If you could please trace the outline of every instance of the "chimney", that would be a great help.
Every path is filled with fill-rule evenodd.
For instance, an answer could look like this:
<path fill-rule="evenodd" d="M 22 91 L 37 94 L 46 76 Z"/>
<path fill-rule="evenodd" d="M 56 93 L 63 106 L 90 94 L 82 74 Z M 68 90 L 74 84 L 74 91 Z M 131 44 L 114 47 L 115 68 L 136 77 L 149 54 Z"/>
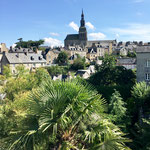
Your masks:
<path fill-rule="evenodd" d="M 38 48 L 36 48 L 35 51 L 35 53 L 38 53 Z"/>
<path fill-rule="evenodd" d="M 10 46 L 10 51 L 12 51 L 12 46 Z"/>

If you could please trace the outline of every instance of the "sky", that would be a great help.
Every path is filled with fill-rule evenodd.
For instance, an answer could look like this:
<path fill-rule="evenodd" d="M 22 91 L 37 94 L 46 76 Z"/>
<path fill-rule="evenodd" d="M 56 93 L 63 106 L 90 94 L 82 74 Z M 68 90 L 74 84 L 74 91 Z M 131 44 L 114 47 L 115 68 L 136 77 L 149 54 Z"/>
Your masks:
<path fill-rule="evenodd" d="M 147 42 L 150 41 L 150 0 L 0 0 L 0 43 L 6 43 L 7 47 L 15 44 L 19 38 L 23 38 L 23 40 L 35 40 L 44 39 L 45 41 L 44 45 L 51 46 L 57 46 L 62 45 L 63 47 L 64 40 L 67 34 L 74 34 L 78 33 L 78 29 L 80 25 L 81 14 L 82 8 L 84 11 L 85 18 L 88 34 L 88 40 L 112 40 L 117 39 L 117 41 L 143 41 Z"/>

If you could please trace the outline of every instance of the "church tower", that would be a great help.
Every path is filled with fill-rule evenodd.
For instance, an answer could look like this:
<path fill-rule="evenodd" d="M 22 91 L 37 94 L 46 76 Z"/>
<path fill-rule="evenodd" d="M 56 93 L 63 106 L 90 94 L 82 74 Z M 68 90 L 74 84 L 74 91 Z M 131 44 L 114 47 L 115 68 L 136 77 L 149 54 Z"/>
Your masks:
<path fill-rule="evenodd" d="M 79 32 L 79 39 L 80 43 L 82 46 L 86 46 L 87 42 L 87 31 L 85 25 L 84 14 L 82 9 L 82 11 L 81 18 Z"/>

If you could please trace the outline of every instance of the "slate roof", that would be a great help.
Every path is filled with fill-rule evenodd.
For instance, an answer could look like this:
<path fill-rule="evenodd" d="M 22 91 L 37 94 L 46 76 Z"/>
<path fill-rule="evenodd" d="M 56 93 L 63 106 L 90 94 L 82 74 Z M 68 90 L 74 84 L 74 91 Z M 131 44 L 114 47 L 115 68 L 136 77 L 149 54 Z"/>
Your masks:
<path fill-rule="evenodd" d="M 71 34 L 67 35 L 66 39 L 64 40 L 79 40 L 79 34 Z"/>
<path fill-rule="evenodd" d="M 93 48 L 88 48 L 88 53 L 97 53 L 97 48 L 95 47 Z"/>
<path fill-rule="evenodd" d="M 121 65 L 132 64 L 136 64 L 136 58 L 119 58 L 117 64 L 123 64 Z"/>
<path fill-rule="evenodd" d="M 136 52 L 139 53 L 145 53 L 149 52 L 150 54 L 150 46 L 139 46 L 136 48 Z"/>
<path fill-rule="evenodd" d="M 13 48 L 9 50 L 9 52 L 14 53 L 25 53 L 23 52 L 33 53 L 33 50 L 29 48 L 19 48 L 21 49 L 17 48 Z"/>
<path fill-rule="evenodd" d="M 5 55 L 10 64 L 24 64 L 31 63 L 29 64 L 36 63 L 46 63 L 46 61 L 41 54 L 33 53 L 26 53 L 28 54 L 22 53 L 5 53 Z"/>

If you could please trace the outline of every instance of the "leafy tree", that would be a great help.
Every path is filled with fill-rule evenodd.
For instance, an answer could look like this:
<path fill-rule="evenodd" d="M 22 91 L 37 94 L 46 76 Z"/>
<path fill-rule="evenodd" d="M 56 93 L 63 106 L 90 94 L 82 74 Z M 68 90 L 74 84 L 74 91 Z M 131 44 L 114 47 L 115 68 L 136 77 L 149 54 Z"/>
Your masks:
<path fill-rule="evenodd" d="M 16 68 L 16 72 L 15 77 L 21 77 L 23 76 L 28 72 L 30 71 L 24 68 L 26 67 L 23 65 L 20 65 L 16 66 L 15 70 Z"/>
<path fill-rule="evenodd" d="M 76 71 L 77 70 L 81 69 L 85 69 L 85 58 L 80 57 L 82 56 L 77 55 L 77 58 L 76 58 L 71 66 L 71 69 Z"/>
<path fill-rule="evenodd" d="M 134 111 L 134 115 L 133 115 L 136 121 L 140 121 L 141 122 L 142 117 L 144 114 L 144 112 L 148 111 L 150 106 L 149 97 L 150 99 L 150 86 L 146 84 L 148 83 L 144 82 L 138 82 L 140 83 L 136 83 L 132 90 L 132 95 L 134 99 L 135 108 Z"/>
<path fill-rule="evenodd" d="M 134 83 L 135 84 L 136 77 L 135 73 L 131 70 L 127 70 L 125 67 L 121 66 L 116 66 L 116 58 L 113 56 L 109 55 L 105 55 L 105 56 L 102 61 L 102 65 L 96 67 L 98 71 L 90 77 L 89 81 L 94 85 L 120 85 L 131 84 L 131 87 Z"/>
<path fill-rule="evenodd" d="M 66 82 L 48 80 L 44 80 L 37 90 L 33 90 L 29 97 L 28 102 L 28 114 L 26 120 L 33 120 L 26 122 L 26 126 L 22 126 L 22 128 L 15 128 L 18 130 L 9 136 L 10 139 L 16 141 L 11 145 L 10 149 L 26 149 L 30 150 L 35 149 L 94 149 L 100 149 L 107 150 L 113 147 L 115 149 L 121 150 L 124 149 L 129 149 L 125 144 L 125 142 L 129 142 L 128 138 L 123 137 L 124 135 L 119 128 L 107 120 L 103 119 L 102 115 L 103 113 L 105 101 L 101 97 L 91 86 L 87 85 L 84 86 L 75 80 Z"/>
<path fill-rule="evenodd" d="M 115 91 L 111 97 L 110 103 L 109 106 L 109 110 L 112 115 L 116 115 L 114 116 L 118 119 L 115 121 L 121 121 L 126 114 L 126 110 L 127 110 L 125 106 L 126 104 L 123 100 L 120 94 L 116 89 Z"/>
<path fill-rule="evenodd" d="M 9 65 L 5 65 L 4 68 L 3 72 L 4 76 L 6 79 L 10 77 L 12 77 L 12 73 L 10 69 L 10 66 Z"/>
<path fill-rule="evenodd" d="M 63 75 L 68 73 L 69 68 L 68 67 L 60 66 L 57 65 L 55 66 L 46 67 L 47 70 L 51 77 L 61 75 L 59 74 L 63 74 Z"/>
<path fill-rule="evenodd" d="M 105 67 L 107 66 L 102 66 L 96 73 L 91 76 L 89 80 L 90 82 L 91 83 L 95 85 L 121 85 L 130 84 L 131 86 L 134 85 L 136 78 L 135 73 L 131 70 L 127 70 L 125 67 L 121 66 L 111 67 L 109 66 Z"/>
<path fill-rule="evenodd" d="M 26 41 L 20 40 L 19 42 L 15 43 L 17 48 L 21 48 L 19 47 L 26 48 L 32 48 L 30 47 L 40 48 L 38 47 L 44 43 L 44 40 L 32 41 L 33 40 Z"/>
<path fill-rule="evenodd" d="M 60 52 L 57 58 L 56 62 L 60 65 L 66 65 L 68 62 L 68 55 L 65 51 L 61 51 L 63 52 Z"/>
<path fill-rule="evenodd" d="M 104 68 L 111 68 L 115 67 L 117 62 L 115 57 L 112 55 L 105 54 L 104 58 L 103 56 L 102 59 L 102 64 L 99 69 Z"/>
<path fill-rule="evenodd" d="M 142 122 L 144 122 L 140 125 L 137 125 L 138 131 L 136 135 L 136 136 L 135 140 L 137 145 L 136 144 L 136 148 L 143 150 L 149 150 L 150 148 L 150 141 L 149 143 L 150 135 L 150 119 L 143 119 Z"/>
<path fill-rule="evenodd" d="M 6 93 L 6 96 L 9 100 L 14 101 L 14 99 L 15 95 L 21 92 L 24 92 L 32 90 L 32 88 L 34 88 L 38 86 L 42 81 L 43 80 L 49 77 L 49 75 L 47 71 L 45 69 L 41 68 L 37 69 L 36 72 L 29 73 L 29 71 L 25 69 L 23 65 L 21 65 L 16 67 L 17 73 L 12 77 L 7 78 L 7 81 L 2 88 L 3 93 Z"/>
<path fill-rule="evenodd" d="M 136 52 L 135 51 L 133 52 L 128 51 L 127 56 L 133 58 L 137 57 L 136 56 Z"/>

